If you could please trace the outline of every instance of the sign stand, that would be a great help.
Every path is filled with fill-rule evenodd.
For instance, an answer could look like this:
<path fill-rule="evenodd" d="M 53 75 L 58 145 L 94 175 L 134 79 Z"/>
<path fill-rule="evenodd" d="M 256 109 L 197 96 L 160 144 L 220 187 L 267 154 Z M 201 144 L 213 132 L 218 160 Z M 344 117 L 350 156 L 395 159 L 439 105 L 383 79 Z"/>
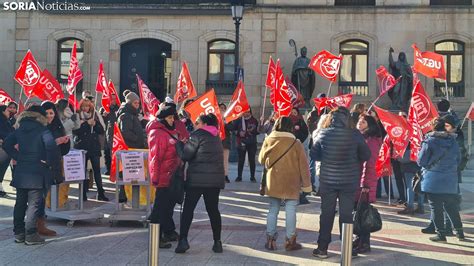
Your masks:
<path fill-rule="evenodd" d="M 83 201 L 83 194 L 85 173 L 86 151 L 82 150 L 71 150 L 71 152 L 64 156 L 64 161 L 70 162 L 70 164 L 64 163 L 66 181 L 63 184 L 78 184 L 79 190 L 79 196 L 78 201 L 73 208 L 68 203 L 66 208 L 59 208 L 59 185 L 52 185 L 50 190 L 51 192 L 51 201 L 50 208 L 46 208 L 45 211 L 47 216 L 68 220 L 67 225 L 68 227 L 72 227 L 75 221 L 82 220 L 96 220 L 98 223 L 103 217 L 103 213 L 98 212 L 91 210 L 84 210 Z M 76 160 L 72 159 L 72 161 L 66 158 L 76 157 Z M 71 171 L 69 171 L 69 167 L 75 168 Z M 79 163 L 82 158 L 82 165 Z M 84 174 L 74 175 L 78 173 L 82 173 Z M 77 161 L 77 157 L 79 157 L 79 161 Z"/>
<path fill-rule="evenodd" d="M 148 151 L 116 151 L 116 167 L 117 165 L 115 188 L 115 212 L 108 217 L 112 227 L 116 221 L 140 221 L 146 228 L 148 217 L 151 213 L 150 188 L 150 178 L 149 171 L 145 171 L 145 164 L 148 164 Z M 131 208 L 122 203 L 119 203 L 119 196 L 120 186 L 124 186 L 126 185 L 131 185 L 132 189 L 131 196 L 128 200 L 131 206 Z M 140 186 L 146 186 L 146 203 L 144 207 L 140 206 Z M 123 168 L 122 173 L 118 170 Z"/>

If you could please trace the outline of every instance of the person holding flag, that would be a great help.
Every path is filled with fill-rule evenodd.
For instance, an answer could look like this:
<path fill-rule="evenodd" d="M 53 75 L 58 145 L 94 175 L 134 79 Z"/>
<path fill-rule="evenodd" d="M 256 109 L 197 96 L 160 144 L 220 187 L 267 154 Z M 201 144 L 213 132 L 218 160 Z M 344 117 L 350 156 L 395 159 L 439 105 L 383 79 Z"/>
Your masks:
<path fill-rule="evenodd" d="M 242 117 L 234 121 L 232 126 L 234 131 L 236 131 L 237 135 L 236 143 L 238 151 L 239 158 L 238 163 L 238 175 L 234 182 L 241 182 L 246 155 L 248 153 L 248 159 L 250 167 L 250 182 L 256 183 L 255 173 L 256 167 L 256 162 L 255 164 L 257 149 L 257 135 L 259 134 L 258 129 L 259 124 L 256 118 L 252 114 L 251 110 L 244 113 Z"/>
<path fill-rule="evenodd" d="M 9 120 L 11 114 L 9 109 L 6 105 L 2 105 L 0 108 L 0 146 L 11 133 L 15 131 Z M 2 184 L 4 177 L 5 174 L 10 164 L 11 158 L 8 156 L 2 156 L 2 161 L 0 161 L 0 197 L 6 197 L 7 193 L 4 190 Z"/>

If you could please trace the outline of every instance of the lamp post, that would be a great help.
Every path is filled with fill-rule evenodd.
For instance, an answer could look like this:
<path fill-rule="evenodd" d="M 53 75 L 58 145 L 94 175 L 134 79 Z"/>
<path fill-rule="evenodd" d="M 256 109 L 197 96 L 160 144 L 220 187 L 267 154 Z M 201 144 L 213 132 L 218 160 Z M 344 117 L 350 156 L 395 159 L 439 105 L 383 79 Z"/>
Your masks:
<path fill-rule="evenodd" d="M 236 33 L 235 46 L 235 73 L 234 80 L 237 85 L 239 78 L 239 45 L 239 32 L 241 20 L 242 20 L 244 7 L 242 2 L 240 1 L 234 1 L 232 4 L 231 9 L 232 13 L 232 17 L 234 21 Z"/>

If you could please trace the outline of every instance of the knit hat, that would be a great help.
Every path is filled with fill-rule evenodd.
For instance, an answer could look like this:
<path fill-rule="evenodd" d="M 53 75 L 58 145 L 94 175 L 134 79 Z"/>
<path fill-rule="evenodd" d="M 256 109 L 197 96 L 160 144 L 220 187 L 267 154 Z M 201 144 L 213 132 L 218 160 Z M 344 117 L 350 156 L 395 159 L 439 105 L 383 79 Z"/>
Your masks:
<path fill-rule="evenodd" d="M 439 101 L 437 105 L 438 109 L 438 111 L 443 112 L 447 112 L 449 110 L 450 106 L 450 102 L 448 100 L 444 99 L 443 99 Z"/>
<path fill-rule="evenodd" d="M 176 106 L 173 104 L 165 103 L 161 103 L 160 106 L 159 110 L 157 113 L 157 118 L 159 119 L 163 119 L 167 117 L 168 116 L 177 114 L 176 113 Z"/>
<path fill-rule="evenodd" d="M 140 100 L 139 96 L 135 93 L 129 90 L 126 90 L 125 92 L 124 90 L 124 95 L 126 103 L 131 103 L 135 101 L 139 101 Z M 126 91 L 127 93 L 126 95 L 125 93 Z"/>
<path fill-rule="evenodd" d="M 31 106 L 26 110 L 30 112 L 35 112 L 41 114 L 42 116 L 46 116 L 46 112 L 43 107 L 36 105 L 32 105 L 34 106 Z"/>
<path fill-rule="evenodd" d="M 455 117 L 449 114 L 447 115 L 446 115 L 442 117 L 445 121 L 445 122 L 449 124 L 454 128 L 456 128 L 456 121 Z"/>
<path fill-rule="evenodd" d="M 316 98 L 325 98 L 326 96 L 326 94 L 324 93 L 319 93 Z"/>
<path fill-rule="evenodd" d="M 165 99 L 165 102 L 168 103 L 174 103 L 173 99 L 170 97 L 168 95 Z"/>

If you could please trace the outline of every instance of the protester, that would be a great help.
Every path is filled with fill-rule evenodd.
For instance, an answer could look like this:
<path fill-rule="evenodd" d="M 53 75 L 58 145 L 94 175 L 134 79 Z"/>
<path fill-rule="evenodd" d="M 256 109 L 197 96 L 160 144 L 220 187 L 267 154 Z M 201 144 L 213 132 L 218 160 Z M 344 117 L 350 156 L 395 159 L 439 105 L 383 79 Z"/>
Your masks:
<path fill-rule="evenodd" d="M 180 239 L 177 247 L 175 253 L 183 253 L 190 248 L 187 237 L 193 219 L 194 211 L 199 200 L 203 195 L 206 209 L 210 219 L 214 242 L 212 249 L 215 253 L 223 253 L 221 238 L 221 217 L 218 206 L 220 190 L 224 188 L 225 184 L 224 174 L 223 149 L 221 140 L 219 136 L 218 119 L 213 113 L 199 116 L 196 122 L 196 129 L 191 135 L 189 141 L 185 144 L 182 159 L 188 162 L 186 181 L 186 193 L 180 227 Z"/>
<path fill-rule="evenodd" d="M 371 116 L 363 114 L 359 116 L 359 120 L 356 127 L 363 136 L 370 150 L 371 156 L 362 166 L 360 182 L 360 187 L 357 192 L 355 198 L 356 202 L 355 206 L 360 201 L 368 200 L 369 204 L 376 202 L 376 191 L 378 178 L 376 173 L 375 166 L 382 143 L 381 133 L 378 125 L 375 119 Z M 365 253 L 370 252 L 370 233 L 359 234 L 354 241 L 353 248 L 358 253 Z"/>
<path fill-rule="evenodd" d="M 228 178 L 229 158 L 230 151 L 231 147 L 231 124 L 227 123 L 224 120 L 225 126 L 225 139 L 223 140 L 222 141 L 224 157 L 224 161 L 225 179 L 226 183 L 230 183 L 230 179 Z M 219 106 L 222 117 L 225 113 L 227 109 L 227 107 L 224 103 L 220 103 Z"/>
<path fill-rule="evenodd" d="M 4 142 L 7 137 L 15 130 L 9 120 L 10 118 L 10 110 L 7 106 L 3 105 L 0 108 L 0 147 Z M 11 158 L 5 153 L 1 152 L 0 171 L 0 197 L 6 197 L 7 194 L 4 189 L 2 183 L 7 170 L 10 164 Z"/>
<path fill-rule="evenodd" d="M 148 145 L 150 150 L 149 163 L 149 167 L 152 183 L 156 188 L 156 194 L 152 212 L 150 216 L 151 223 L 156 223 L 160 224 L 160 248 L 171 248 L 169 241 L 176 241 L 178 236 L 173 219 L 173 214 L 175 203 L 172 199 L 171 192 L 169 189 L 170 181 L 174 174 L 179 169 L 181 162 L 178 156 L 175 146 L 176 140 L 180 138 L 179 133 L 175 127 L 175 118 L 176 110 L 172 106 L 162 103 L 157 114 L 157 119 L 151 120 L 148 124 L 146 128 L 148 139 Z"/>
<path fill-rule="evenodd" d="M 127 90 L 124 91 L 125 103 L 122 104 L 118 111 L 117 116 L 118 125 L 120 129 L 125 142 L 129 148 L 140 149 L 146 148 L 146 138 L 139 119 L 138 116 L 139 116 L 140 98 L 136 93 Z"/>
<path fill-rule="evenodd" d="M 43 108 L 39 106 L 33 106 L 20 114 L 18 119 L 19 127 L 16 131 L 8 136 L 3 146 L 5 150 L 17 163 L 13 173 L 13 177 L 11 185 L 16 188 L 16 200 L 13 212 L 15 241 L 17 243 L 25 243 L 29 245 L 42 244 L 46 241 L 38 235 L 37 228 L 37 221 L 43 199 L 44 190 L 52 184 L 52 172 L 60 171 L 57 167 L 60 163 L 60 153 L 53 136 L 46 126 L 47 124 L 46 114 Z"/>
<path fill-rule="evenodd" d="M 320 258 L 328 258 L 327 251 L 330 242 L 337 199 L 339 199 L 339 217 L 340 229 L 343 223 L 353 223 L 352 214 L 355 192 L 359 186 L 360 175 L 361 173 L 360 164 L 370 159 L 371 154 L 370 150 L 360 132 L 350 127 L 350 115 L 349 110 L 343 107 L 338 107 L 331 111 L 316 139 L 310 153 L 311 158 L 321 162 L 320 175 L 321 210 L 320 221 L 320 229 L 317 249 L 313 250 L 313 255 Z"/>
<path fill-rule="evenodd" d="M 248 153 L 248 160 L 250 167 L 250 181 L 256 183 L 255 172 L 256 167 L 255 162 L 255 158 L 257 150 L 257 144 L 258 126 L 258 122 L 253 116 L 251 110 L 243 114 L 242 118 L 233 121 L 233 130 L 237 132 L 236 144 L 239 156 L 238 167 L 238 175 L 234 182 L 242 182 L 242 176 L 246 155 Z"/>
<path fill-rule="evenodd" d="M 271 134 L 274 124 L 278 117 L 278 113 L 274 112 L 272 112 L 272 113 L 269 117 L 264 123 L 263 121 L 263 117 L 262 117 L 258 127 L 258 132 L 267 136 Z"/>
<path fill-rule="evenodd" d="M 366 105 L 363 103 L 358 103 L 354 105 L 350 112 L 351 114 L 351 120 L 354 126 L 358 123 L 360 114 L 364 114 L 367 110 L 366 109 Z"/>
<path fill-rule="evenodd" d="M 74 113 L 69 105 L 68 101 L 64 99 L 62 99 L 57 102 L 56 107 L 58 115 L 59 118 L 64 128 L 65 134 L 65 135 L 70 137 L 71 139 L 73 135 L 73 130 L 79 129 L 81 121 L 80 121 L 78 113 Z M 71 149 L 74 145 L 73 141 L 70 141 Z"/>
<path fill-rule="evenodd" d="M 110 200 L 105 195 L 105 191 L 102 184 L 102 180 L 100 166 L 101 149 L 99 139 L 99 135 L 104 133 L 104 128 L 100 122 L 98 116 L 95 111 L 93 103 L 86 98 L 81 100 L 79 103 L 80 109 L 79 117 L 81 122 L 80 128 L 73 131 L 75 138 L 75 148 L 87 151 L 86 156 L 86 162 L 90 161 L 93 169 L 93 173 L 97 188 L 97 200 L 106 201 Z M 85 189 L 83 191 L 84 200 L 87 200 L 88 184 L 87 178 L 84 182 Z"/>
<path fill-rule="evenodd" d="M 294 126 L 294 130 L 293 132 L 296 137 L 301 143 L 305 142 L 307 138 L 309 133 L 308 128 L 305 121 L 298 108 L 293 108 L 289 117 L 290 117 Z"/>
<path fill-rule="evenodd" d="M 464 238 L 463 228 L 459 211 L 458 195 L 459 191 L 457 171 L 460 158 L 459 147 L 455 139 L 456 135 L 446 131 L 446 120 L 442 118 L 436 118 L 433 122 L 433 132 L 428 133 L 425 139 L 422 143 L 417 162 L 422 168 L 422 172 L 421 191 L 427 193 L 431 210 L 431 216 L 435 226 L 437 235 L 429 239 L 434 242 L 446 242 L 446 234 L 443 215 L 443 209 L 445 210 L 454 227 L 458 239 L 463 240 Z"/>
<path fill-rule="evenodd" d="M 308 126 L 309 135 L 310 137 L 308 145 L 309 150 L 313 145 L 313 133 L 317 128 L 317 127 L 320 117 L 318 110 L 316 106 L 313 106 L 312 110 L 308 113 L 306 122 Z M 315 163 L 311 158 L 309 161 L 309 165 L 311 177 L 312 190 L 315 194 L 317 192 L 316 185 L 315 187 L 316 179 L 316 167 Z"/>
<path fill-rule="evenodd" d="M 424 193 L 415 193 L 413 185 L 413 179 L 415 175 L 421 168 L 414 162 L 410 160 L 410 155 L 411 151 L 410 147 L 410 143 L 409 143 L 403 157 L 398 159 L 402 173 L 404 174 L 404 178 L 406 190 L 406 206 L 403 210 L 396 212 L 399 214 L 406 215 L 406 214 L 410 215 L 414 215 L 415 213 L 420 214 L 424 214 Z M 417 209 L 414 208 L 415 194 L 417 194 Z"/>
<path fill-rule="evenodd" d="M 9 119 L 10 123 L 12 126 L 15 125 L 16 121 L 16 118 L 18 110 L 18 104 L 16 102 L 12 101 L 7 104 L 7 108 L 9 111 L 10 115 Z"/>
<path fill-rule="evenodd" d="M 193 102 L 194 102 L 194 99 L 187 99 L 185 100 L 184 100 L 179 111 L 179 114 L 178 114 L 180 121 L 184 123 L 189 133 L 193 132 L 194 130 L 194 124 L 191 120 L 188 113 L 185 111 L 185 107 L 186 107 Z"/>
<path fill-rule="evenodd" d="M 455 125 L 455 127 L 458 127 L 459 126 L 461 121 L 460 120 L 456 113 L 450 107 L 450 102 L 446 99 L 441 99 L 437 104 L 438 114 L 439 112 L 439 117 L 442 117 L 447 115 L 451 115 L 454 121 Z"/>
<path fill-rule="evenodd" d="M 270 135 L 265 139 L 258 158 L 259 162 L 268 170 L 266 176 L 266 194 L 270 198 L 269 211 L 267 217 L 267 242 L 264 247 L 269 250 L 276 250 L 277 228 L 277 220 L 281 202 L 285 200 L 286 224 L 286 232 L 285 249 L 288 251 L 297 250 L 302 248 L 301 244 L 296 242 L 296 206 L 298 205 L 300 197 L 300 191 L 311 192 L 311 187 L 308 161 L 305 152 L 303 144 L 294 136 L 294 125 L 291 118 L 286 117 L 282 117 L 276 120 L 274 129 Z"/>
<path fill-rule="evenodd" d="M 112 150 L 113 142 L 114 128 L 115 124 L 117 121 L 117 112 L 119 108 L 118 103 L 117 104 L 113 98 L 111 105 L 110 103 L 109 112 L 105 112 L 105 109 L 102 114 L 104 121 L 106 124 L 105 142 L 104 149 L 104 161 L 106 166 L 106 170 L 105 175 L 110 175 L 111 164 L 112 156 Z"/>

